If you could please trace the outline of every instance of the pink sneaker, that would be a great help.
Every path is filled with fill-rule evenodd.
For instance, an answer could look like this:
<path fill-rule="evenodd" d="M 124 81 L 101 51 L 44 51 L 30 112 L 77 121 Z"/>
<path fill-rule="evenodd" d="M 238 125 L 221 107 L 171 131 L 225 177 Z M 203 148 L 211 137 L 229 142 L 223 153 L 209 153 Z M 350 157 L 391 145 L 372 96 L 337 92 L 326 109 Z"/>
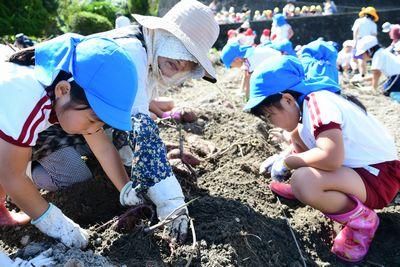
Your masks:
<path fill-rule="evenodd" d="M 377 229 L 379 225 L 379 218 L 375 212 L 368 208 L 355 197 L 353 196 L 348 196 L 358 204 L 353 210 L 343 214 L 337 215 L 327 214 L 327 217 L 346 226 L 340 232 L 335 239 L 331 251 L 343 260 L 351 262 L 357 262 L 362 260 L 367 253 L 370 245 Z"/>
<path fill-rule="evenodd" d="M 287 199 L 294 200 L 296 199 L 292 191 L 291 186 L 290 184 L 274 181 L 273 181 L 268 185 L 272 192 L 273 192 L 278 195 Z"/>

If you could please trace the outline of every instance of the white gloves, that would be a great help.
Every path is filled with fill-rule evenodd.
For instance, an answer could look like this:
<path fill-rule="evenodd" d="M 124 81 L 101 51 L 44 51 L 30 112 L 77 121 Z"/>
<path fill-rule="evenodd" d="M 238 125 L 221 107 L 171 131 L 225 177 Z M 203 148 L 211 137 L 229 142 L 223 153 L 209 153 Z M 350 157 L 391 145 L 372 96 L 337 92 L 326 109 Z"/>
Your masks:
<path fill-rule="evenodd" d="M 120 201 L 121 205 L 126 206 L 130 206 L 137 205 L 143 203 L 143 200 L 137 196 L 136 192 L 132 186 L 133 182 L 131 181 L 129 181 L 122 189 L 120 193 Z"/>
<path fill-rule="evenodd" d="M 148 189 L 148 196 L 156 206 L 157 210 L 157 214 L 160 221 L 164 220 L 169 214 L 181 205 L 185 204 L 184 197 L 181 187 L 175 176 L 172 173 L 172 175 L 156 184 Z M 184 214 L 180 216 L 169 224 L 167 224 L 166 231 L 167 231 L 172 243 L 184 243 L 186 239 L 188 230 L 188 223 L 189 221 L 187 208 L 185 206 L 184 210 Z"/>
<path fill-rule="evenodd" d="M 290 169 L 289 169 L 284 160 L 286 159 L 283 157 L 274 161 L 271 168 L 271 178 L 276 181 L 282 182 L 290 177 L 291 173 Z"/>
<path fill-rule="evenodd" d="M 51 249 L 48 250 L 43 252 L 29 261 L 18 258 L 15 259 L 15 261 L 11 260 L 6 254 L 0 251 L 0 266 L 17 267 L 30 267 L 34 266 L 37 267 L 50 266 L 54 266 L 55 262 L 54 262 L 52 257 L 50 257 L 49 252 Z"/>
<path fill-rule="evenodd" d="M 260 166 L 259 173 L 262 174 L 266 173 L 270 173 L 273 180 L 281 182 L 285 180 L 290 177 L 291 172 L 290 170 L 284 162 L 285 156 L 284 156 L 280 154 L 276 154 L 276 155 L 271 156 L 264 161 Z"/>
<path fill-rule="evenodd" d="M 62 243 L 69 247 L 83 248 L 87 246 L 89 237 L 89 234 L 77 224 L 63 214 L 59 208 L 54 205 L 50 203 L 47 211 L 37 219 L 30 222 L 37 227 L 41 231 L 51 237 L 58 239 L 60 239 Z"/>
<path fill-rule="evenodd" d="M 261 164 L 259 168 L 259 174 L 270 173 L 271 173 L 272 166 L 275 161 L 280 158 L 280 155 L 276 154 L 269 157 L 263 162 Z"/>

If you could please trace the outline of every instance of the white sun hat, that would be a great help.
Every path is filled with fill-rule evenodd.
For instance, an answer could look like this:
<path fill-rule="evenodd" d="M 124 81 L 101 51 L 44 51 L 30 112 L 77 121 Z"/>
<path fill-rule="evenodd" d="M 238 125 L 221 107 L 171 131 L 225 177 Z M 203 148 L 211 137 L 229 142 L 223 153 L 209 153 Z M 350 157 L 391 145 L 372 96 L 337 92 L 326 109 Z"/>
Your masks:
<path fill-rule="evenodd" d="M 382 26 L 382 32 L 387 33 L 391 30 L 392 24 L 388 22 L 385 22 Z"/>
<path fill-rule="evenodd" d="M 357 41 L 356 47 L 356 51 L 355 56 L 359 56 L 363 54 L 371 48 L 377 45 L 378 45 L 378 40 L 376 36 L 368 35 L 369 36 L 364 36 L 364 37 Z"/>
<path fill-rule="evenodd" d="M 217 39 L 219 34 L 219 24 L 214 20 L 214 15 L 211 9 L 205 5 L 195 0 L 182 0 L 169 10 L 163 17 L 145 16 L 137 14 L 132 14 L 138 23 L 144 27 L 151 29 L 160 29 L 168 31 L 180 40 L 186 48 L 197 60 L 206 72 L 203 78 L 211 82 L 216 82 L 216 73 L 214 68 L 208 57 L 208 53 Z"/>

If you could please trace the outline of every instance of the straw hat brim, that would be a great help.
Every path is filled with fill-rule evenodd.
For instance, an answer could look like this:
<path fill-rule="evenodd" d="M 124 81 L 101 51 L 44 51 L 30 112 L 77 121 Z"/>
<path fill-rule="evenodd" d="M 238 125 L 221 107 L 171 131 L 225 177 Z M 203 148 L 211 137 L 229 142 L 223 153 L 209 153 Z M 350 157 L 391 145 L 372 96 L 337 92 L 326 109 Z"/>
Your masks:
<path fill-rule="evenodd" d="M 363 10 L 359 12 L 359 17 L 361 17 L 367 14 L 371 15 L 374 19 L 374 22 L 377 22 L 379 19 L 379 17 L 376 12 L 371 12 L 367 10 Z"/>
<path fill-rule="evenodd" d="M 189 52 L 196 58 L 200 65 L 204 68 L 205 72 L 205 76 L 202 78 L 208 81 L 214 83 L 216 82 L 216 73 L 214 68 L 210 60 L 208 59 L 207 54 L 200 53 L 200 52 L 196 46 L 191 40 L 184 32 L 180 30 L 179 25 L 176 24 L 163 18 L 151 16 L 145 16 L 137 14 L 132 14 L 135 20 L 141 25 L 147 28 L 152 29 L 161 29 L 165 30 L 169 32 L 179 39 L 184 45 Z"/>

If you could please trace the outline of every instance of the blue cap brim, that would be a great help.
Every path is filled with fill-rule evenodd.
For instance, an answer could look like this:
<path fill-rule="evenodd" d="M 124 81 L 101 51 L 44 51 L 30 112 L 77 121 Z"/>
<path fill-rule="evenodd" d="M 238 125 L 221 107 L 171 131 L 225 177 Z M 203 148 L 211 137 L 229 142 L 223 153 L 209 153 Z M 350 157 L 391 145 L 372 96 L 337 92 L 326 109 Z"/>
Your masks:
<path fill-rule="evenodd" d="M 105 123 L 109 125 L 114 128 L 124 131 L 131 131 L 132 129 L 131 114 L 130 110 L 126 111 L 119 109 L 107 104 L 97 97 L 93 95 L 89 92 L 85 90 L 85 94 L 91 107 L 95 113 L 97 117 Z"/>
<path fill-rule="evenodd" d="M 251 98 L 246 104 L 244 108 L 245 111 L 248 111 L 253 108 L 260 104 L 261 102 L 267 98 L 267 96 L 258 96 L 260 97 Z"/>

